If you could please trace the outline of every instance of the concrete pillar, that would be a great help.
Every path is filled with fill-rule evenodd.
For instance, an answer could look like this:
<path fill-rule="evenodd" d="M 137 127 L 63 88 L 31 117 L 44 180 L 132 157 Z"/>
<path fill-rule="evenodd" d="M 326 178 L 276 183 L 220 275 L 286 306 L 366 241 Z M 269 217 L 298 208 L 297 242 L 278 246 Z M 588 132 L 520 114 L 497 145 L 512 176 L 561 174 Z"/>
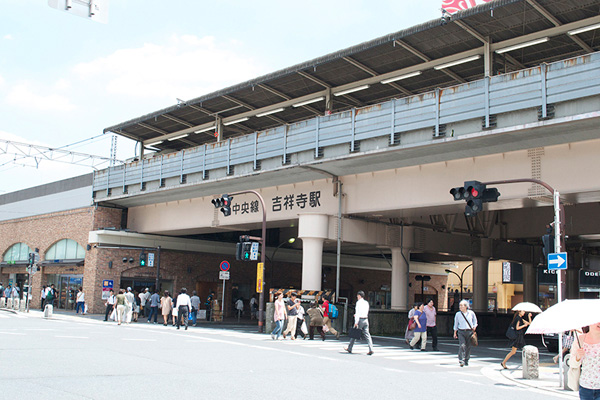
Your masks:
<path fill-rule="evenodd" d="M 489 259 L 482 257 L 475 257 L 472 259 L 473 265 L 473 310 L 476 312 L 487 312 L 488 283 L 488 275 Z"/>
<path fill-rule="evenodd" d="M 536 304 L 538 303 L 538 292 L 537 273 L 537 269 L 530 263 L 522 263 L 523 273 L 523 301 L 530 302 Z"/>
<path fill-rule="evenodd" d="M 323 242 L 328 236 L 328 224 L 329 216 L 321 214 L 301 214 L 299 218 L 298 237 L 303 241 L 302 278 L 302 290 L 321 290 L 322 278 L 322 262 Z"/>
<path fill-rule="evenodd" d="M 409 265 L 407 262 L 410 258 L 410 250 L 405 248 L 403 249 L 396 247 L 391 249 L 392 255 L 391 293 L 391 308 L 397 310 L 408 310 L 408 277 Z"/>

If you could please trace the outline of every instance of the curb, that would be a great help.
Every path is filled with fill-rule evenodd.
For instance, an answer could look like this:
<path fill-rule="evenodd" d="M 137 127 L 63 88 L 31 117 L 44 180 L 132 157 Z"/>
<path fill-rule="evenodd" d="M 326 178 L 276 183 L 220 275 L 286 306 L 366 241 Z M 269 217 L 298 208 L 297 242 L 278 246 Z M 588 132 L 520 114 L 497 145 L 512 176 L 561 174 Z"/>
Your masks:
<path fill-rule="evenodd" d="M 564 390 L 558 386 L 558 381 L 556 381 L 554 387 L 549 387 L 541 385 L 536 385 L 536 382 L 540 382 L 540 379 L 536 380 L 520 379 L 514 378 L 512 375 L 515 370 L 500 370 L 500 375 L 504 378 L 509 380 L 517 384 L 542 390 L 566 397 L 567 398 L 579 398 L 578 392 L 574 392 L 569 390 Z"/>

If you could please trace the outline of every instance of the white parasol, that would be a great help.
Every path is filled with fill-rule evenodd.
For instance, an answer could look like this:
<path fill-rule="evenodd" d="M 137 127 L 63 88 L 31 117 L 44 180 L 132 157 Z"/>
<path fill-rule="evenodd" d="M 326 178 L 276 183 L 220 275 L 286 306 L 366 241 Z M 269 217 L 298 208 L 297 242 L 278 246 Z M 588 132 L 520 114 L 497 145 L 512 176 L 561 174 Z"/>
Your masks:
<path fill-rule="evenodd" d="M 543 312 L 534 319 L 525 334 L 560 333 L 571 330 L 577 329 L 598 323 L 600 323 L 600 299 L 578 299 L 574 300 L 565 300 L 562 302 L 554 305 Z"/>
<path fill-rule="evenodd" d="M 542 311 L 539 306 L 533 303 L 529 302 L 521 302 L 512 308 L 513 311 L 522 311 L 534 313 L 542 313 Z"/>

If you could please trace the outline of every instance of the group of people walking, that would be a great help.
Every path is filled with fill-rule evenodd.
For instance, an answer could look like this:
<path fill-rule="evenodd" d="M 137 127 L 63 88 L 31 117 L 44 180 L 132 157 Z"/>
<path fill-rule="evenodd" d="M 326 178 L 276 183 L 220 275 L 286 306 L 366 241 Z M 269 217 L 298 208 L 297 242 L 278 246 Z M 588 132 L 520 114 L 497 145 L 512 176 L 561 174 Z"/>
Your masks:
<path fill-rule="evenodd" d="M 195 291 L 191 297 L 187 293 L 187 288 L 182 288 L 176 298 L 172 297 L 168 291 L 164 291 L 162 298 L 155 290 L 152 294 L 148 288 L 138 295 L 139 301 L 138 305 L 135 295 L 129 286 L 127 290 L 121 289 L 117 295 L 111 290 L 108 298 L 105 303 L 106 307 L 104 321 L 115 320 L 118 324 L 136 322 L 141 310 L 147 317 L 147 323 L 158 324 L 158 313 L 160 312 L 163 318 L 163 325 L 167 326 L 171 320 L 173 325 L 179 329 L 182 325 L 187 331 L 190 318 L 193 325 L 197 325 L 197 313 L 200 303 L 200 299 Z"/>
<path fill-rule="evenodd" d="M 333 315 L 330 314 L 330 298 L 324 295 L 321 307 L 317 301 L 313 301 L 307 311 L 305 310 L 295 292 L 291 292 L 285 301 L 283 293 L 277 294 L 274 304 L 274 316 L 275 328 L 271 334 L 272 339 L 283 340 L 289 335 L 292 340 L 296 340 L 296 336 L 301 336 L 305 340 L 308 336 L 310 340 L 314 340 L 314 333 L 316 329 L 322 340 L 325 340 L 325 335 L 328 331 L 338 339 L 340 334 L 333 328 L 332 323 Z M 307 313 L 309 321 L 307 327 L 306 318 Z"/>
<path fill-rule="evenodd" d="M 10 284 L 5 287 L 3 285 L 0 281 L 0 308 L 4 308 L 17 309 L 19 308 L 20 298 L 20 291 L 18 286 L 14 286 Z"/>

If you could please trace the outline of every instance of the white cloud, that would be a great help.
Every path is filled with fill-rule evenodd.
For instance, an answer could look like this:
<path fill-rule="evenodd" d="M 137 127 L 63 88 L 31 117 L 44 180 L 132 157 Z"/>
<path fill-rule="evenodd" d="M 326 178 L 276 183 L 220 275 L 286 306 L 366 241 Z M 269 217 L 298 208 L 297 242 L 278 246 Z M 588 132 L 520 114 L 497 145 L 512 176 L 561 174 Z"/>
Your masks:
<path fill-rule="evenodd" d="M 4 78 L 0 75 L 0 86 L 2 86 L 5 82 Z"/>
<path fill-rule="evenodd" d="M 70 89 L 71 87 L 71 82 L 65 79 L 60 79 L 54 84 L 54 88 L 58 90 L 63 90 Z"/>
<path fill-rule="evenodd" d="M 42 88 L 32 88 L 31 83 L 21 83 L 14 86 L 6 96 L 4 101 L 8 104 L 15 106 L 41 111 L 70 111 L 76 108 L 65 96 L 52 93 L 48 94 L 43 93 L 44 89 Z"/>
<path fill-rule="evenodd" d="M 3 39 L 8 40 L 12 40 L 13 38 L 14 37 L 10 34 L 7 34 L 3 36 Z"/>
<path fill-rule="evenodd" d="M 173 104 L 176 98 L 189 99 L 252 78 L 263 72 L 254 60 L 245 58 L 236 53 L 235 49 L 241 48 L 241 44 L 217 44 L 213 37 L 199 37 L 192 35 L 174 35 L 164 44 L 147 43 L 137 48 L 116 50 L 113 54 L 89 62 L 76 65 L 73 70 L 82 79 L 105 83 L 104 89 L 109 93 L 134 97 L 167 99 Z"/>

